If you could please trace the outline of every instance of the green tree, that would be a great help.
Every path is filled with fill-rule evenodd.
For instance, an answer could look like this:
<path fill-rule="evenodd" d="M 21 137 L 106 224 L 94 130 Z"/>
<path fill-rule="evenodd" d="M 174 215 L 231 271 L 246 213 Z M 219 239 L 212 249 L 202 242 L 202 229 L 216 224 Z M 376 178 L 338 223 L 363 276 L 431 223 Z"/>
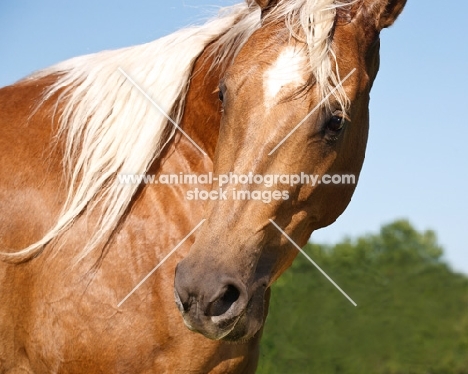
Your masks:
<path fill-rule="evenodd" d="M 363 236 L 354 240 L 347 239 L 334 246 L 307 244 L 305 250 L 359 305 L 355 308 L 309 263 L 300 254 L 292 266 L 273 287 L 271 303 L 261 348 L 261 357 L 258 373 L 308 373 L 327 374 L 331 373 L 370 374 L 468 374 L 468 277 L 455 273 L 441 260 L 443 252 L 433 231 L 418 232 L 407 221 L 401 220 L 382 227 L 379 234 Z"/>

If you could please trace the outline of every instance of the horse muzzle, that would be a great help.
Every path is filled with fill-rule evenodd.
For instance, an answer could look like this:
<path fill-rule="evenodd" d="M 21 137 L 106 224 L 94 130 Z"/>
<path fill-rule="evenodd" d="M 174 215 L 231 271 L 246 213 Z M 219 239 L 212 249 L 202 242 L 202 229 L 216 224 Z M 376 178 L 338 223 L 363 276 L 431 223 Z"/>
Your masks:
<path fill-rule="evenodd" d="M 184 322 L 189 329 L 202 334 L 206 337 L 213 340 L 244 341 L 254 336 L 264 323 L 264 298 L 266 286 L 251 286 L 249 290 L 244 283 L 232 276 L 215 272 L 195 272 L 186 259 L 177 264 L 175 279 L 174 290 L 176 304 L 183 317 Z"/>

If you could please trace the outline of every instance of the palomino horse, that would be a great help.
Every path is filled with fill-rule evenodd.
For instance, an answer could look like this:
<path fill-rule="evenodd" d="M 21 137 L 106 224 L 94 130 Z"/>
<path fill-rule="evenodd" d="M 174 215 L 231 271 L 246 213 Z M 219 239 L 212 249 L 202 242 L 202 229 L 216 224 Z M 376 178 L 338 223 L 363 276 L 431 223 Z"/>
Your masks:
<path fill-rule="evenodd" d="M 289 184 L 280 178 L 273 186 L 244 183 L 234 176 L 352 175 L 359 176 L 367 141 L 369 93 L 379 66 L 379 32 L 394 23 L 406 0 L 356 0 L 352 2 L 328 0 L 250 0 L 245 4 L 229 8 L 203 26 L 186 29 L 149 44 L 76 58 L 37 73 L 0 90 L 1 135 L 0 140 L 0 246 L 1 250 L 0 373 L 254 373 L 259 355 L 259 340 L 268 309 L 269 287 L 291 263 L 298 252 L 283 233 L 302 246 L 314 230 L 332 223 L 346 209 L 355 185 Z M 164 176 L 207 176 L 211 171 L 214 176 L 229 175 L 222 188 L 212 178 L 210 184 L 164 183 Z M 136 178 L 143 175 L 157 177 L 158 184 Z M 232 194 L 240 191 L 251 198 L 233 199 Z"/>

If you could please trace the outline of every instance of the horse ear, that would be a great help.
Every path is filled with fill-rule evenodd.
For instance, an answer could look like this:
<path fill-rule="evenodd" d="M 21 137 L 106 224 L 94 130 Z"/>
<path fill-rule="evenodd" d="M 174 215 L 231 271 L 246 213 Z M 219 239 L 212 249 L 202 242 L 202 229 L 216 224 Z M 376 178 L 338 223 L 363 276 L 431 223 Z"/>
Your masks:
<path fill-rule="evenodd" d="M 381 8 L 381 12 L 379 20 L 379 31 L 390 26 L 393 24 L 403 10 L 407 0 L 385 0 L 380 2 L 382 3 Z"/>
<path fill-rule="evenodd" d="M 276 3 L 277 3 L 277 0 L 255 0 L 255 1 L 262 10 L 263 10 L 272 6 Z"/>

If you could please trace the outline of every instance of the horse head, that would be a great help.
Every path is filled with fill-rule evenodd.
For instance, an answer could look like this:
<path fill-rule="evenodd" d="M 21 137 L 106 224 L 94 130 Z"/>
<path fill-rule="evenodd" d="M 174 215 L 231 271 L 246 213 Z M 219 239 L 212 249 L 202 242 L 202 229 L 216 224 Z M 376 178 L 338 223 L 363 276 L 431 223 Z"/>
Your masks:
<path fill-rule="evenodd" d="M 333 223 L 347 206 L 355 189 L 355 183 L 325 183 L 331 180 L 339 181 L 343 175 L 354 176 L 357 182 L 364 158 L 369 124 L 369 93 L 379 67 L 379 34 L 382 29 L 391 25 L 403 9 L 406 0 L 359 0 L 339 4 L 333 0 L 301 1 L 255 0 L 261 8 L 262 26 L 253 33 L 224 72 L 218 88 L 223 110 L 218 142 L 213 162 L 215 175 L 230 175 L 222 187 L 228 198 L 210 201 L 206 206 L 204 223 L 188 255 L 177 265 L 175 281 L 176 302 L 187 326 L 211 339 L 242 341 L 253 337 L 262 328 L 268 307 L 267 303 L 269 287 L 291 264 L 298 252 L 289 239 L 301 246 L 305 244 L 313 231 Z M 255 183 L 259 176 L 269 176 L 270 183 Z M 238 176 L 250 176 L 250 181 L 244 184 Z"/>

